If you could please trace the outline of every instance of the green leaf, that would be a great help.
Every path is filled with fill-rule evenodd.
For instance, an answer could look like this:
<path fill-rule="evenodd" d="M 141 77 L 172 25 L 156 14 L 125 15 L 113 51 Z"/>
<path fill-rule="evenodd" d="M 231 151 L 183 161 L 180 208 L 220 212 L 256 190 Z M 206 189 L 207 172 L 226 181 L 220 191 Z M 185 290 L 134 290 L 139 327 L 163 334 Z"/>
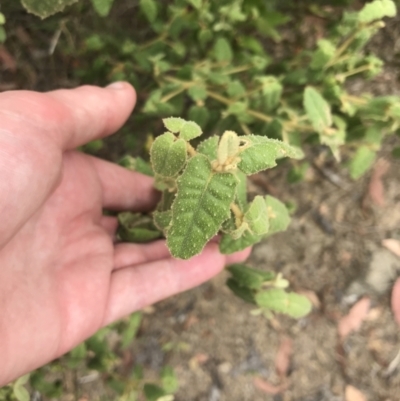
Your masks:
<path fill-rule="evenodd" d="M 111 9 L 114 0 L 91 0 L 94 8 L 95 10 L 100 16 L 105 17 L 108 15 Z"/>
<path fill-rule="evenodd" d="M 200 153 L 206 155 L 210 161 L 216 160 L 217 158 L 217 154 L 218 144 L 220 139 L 219 137 L 215 135 L 201 142 L 196 149 L 198 153 Z"/>
<path fill-rule="evenodd" d="M 30 401 L 30 395 L 26 388 L 24 386 L 28 383 L 30 375 L 28 374 L 23 376 L 16 380 L 16 381 L 13 385 L 13 391 L 15 398 L 19 401 Z"/>
<path fill-rule="evenodd" d="M 260 136 L 252 135 L 248 135 L 246 136 L 241 136 L 240 139 L 244 144 L 241 148 L 239 155 L 241 159 L 238 166 L 241 171 L 248 175 L 254 174 L 260 171 L 276 166 L 276 160 L 284 157 L 299 158 L 303 157 L 299 150 L 281 141 Z"/>
<path fill-rule="evenodd" d="M 178 191 L 172 207 L 172 222 L 167 235 L 167 244 L 173 256 L 182 259 L 187 259 L 201 252 L 206 243 L 217 233 L 223 223 L 230 215 L 230 205 L 234 198 L 237 184 L 237 180 L 231 173 L 216 173 L 212 171 L 211 163 L 206 156 L 199 154 L 190 159 L 182 175 L 178 180 Z"/>
<path fill-rule="evenodd" d="M 330 107 L 326 100 L 322 96 L 317 90 L 309 86 L 305 88 L 303 100 L 305 110 L 310 121 L 314 129 L 319 133 L 324 133 L 324 131 L 332 125 L 332 117 Z"/>
<path fill-rule="evenodd" d="M 219 142 L 217 152 L 217 160 L 220 165 L 226 164 L 227 160 L 231 159 L 238 154 L 239 150 L 239 137 L 235 132 L 231 131 L 225 131 L 222 136 Z"/>
<path fill-rule="evenodd" d="M 271 112 L 279 105 L 283 88 L 282 84 L 280 82 L 276 77 L 272 76 L 266 76 L 264 77 L 258 77 L 257 79 L 262 85 L 262 92 L 263 104 L 266 112 Z"/>
<path fill-rule="evenodd" d="M 154 225 L 152 219 L 148 216 L 143 216 L 139 213 L 123 212 L 118 214 L 119 227 L 117 232 L 119 237 L 124 241 L 139 243 L 145 243 L 161 237 L 161 233 Z"/>
<path fill-rule="evenodd" d="M 79 0 L 20 0 L 27 11 L 40 17 L 43 18 L 49 17 L 51 15 L 61 11 L 66 7 L 74 3 Z"/>
<path fill-rule="evenodd" d="M 150 150 L 151 163 L 155 173 L 163 177 L 173 177 L 177 175 L 185 165 L 187 156 L 186 149 L 186 142 L 182 139 L 178 139 L 171 133 L 168 132 L 155 139 Z"/>
<path fill-rule="evenodd" d="M 163 367 L 160 374 L 162 382 L 162 385 L 165 392 L 171 394 L 175 393 L 178 389 L 178 387 L 179 387 L 177 378 L 172 367 L 168 366 L 164 366 L 166 367 Z"/>
<path fill-rule="evenodd" d="M 140 312 L 135 312 L 130 316 L 129 320 L 128 325 L 124 330 L 122 334 L 121 343 L 121 348 L 124 349 L 128 348 L 132 343 L 140 327 L 140 325 L 142 321 L 142 313 Z"/>
<path fill-rule="evenodd" d="M 271 289 L 255 294 L 255 300 L 258 306 L 274 312 L 285 314 L 294 318 L 300 318 L 308 314 L 312 308 L 310 301 L 304 296 L 291 292 L 287 292 L 282 289 Z"/>
<path fill-rule="evenodd" d="M 187 2 L 193 6 L 195 8 L 199 10 L 201 8 L 202 4 L 202 0 L 187 0 Z"/>
<path fill-rule="evenodd" d="M 246 93 L 246 89 L 241 82 L 242 81 L 236 80 L 234 80 L 230 82 L 227 87 L 227 93 L 229 96 L 234 98 L 237 97 L 244 95 Z"/>
<path fill-rule="evenodd" d="M 6 23 L 6 19 L 3 13 L 0 13 L 0 25 L 4 25 Z"/>
<path fill-rule="evenodd" d="M 196 102 L 199 101 L 205 100 L 207 97 L 207 91 L 204 85 L 196 85 L 190 87 L 187 92 L 191 99 Z"/>
<path fill-rule="evenodd" d="M 166 234 L 171 222 L 172 218 L 172 212 L 171 210 L 168 210 L 164 211 L 156 211 L 153 213 L 154 223 L 158 229 L 159 228 L 165 234 Z"/>
<path fill-rule="evenodd" d="M 258 195 L 254 199 L 251 204 L 244 216 L 244 222 L 247 223 L 250 230 L 253 234 L 260 236 L 267 233 L 269 228 L 269 218 L 267 208 L 265 201 L 263 197 Z"/>
<path fill-rule="evenodd" d="M 236 198 L 239 205 L 241 209 L 245 209 L 247 205 L 247 178 L 246 174 L 245 174 L 239 170 L 238 169 L 235 174 L 238 179 L 239 183 L 237 187 L 236 194 Z"/>
<path fill-rule="evenodd" d="M 397 12 L 395 3 L 391 0 L 376 0 L 367 4 L 359 11 L 358 16 L 358 21 L 362 23 L 369 23 L 375 20 L 384 18 L 385 17 L 395 17 Z"/>
<path fill-rule="evenodd" d="M 213 51 L 215 59 L 220 62 L 231 62 L 233 58 L 233 54 L 231 46 L 229 42 L 226 38 L 222 37 L 219 37 L 216 41 L 214 45 Z"/>
<path fill-rule="evenodd" d="M 231 273 L 233 278 L 240 285 L 252 289 L 260 289 L 264 282 L 273 280 L 275 277 L 274 273 L 252 268 L 249 267 L 243 264 L 234 264 L 229 266 L 228 266 L 227 270 Z"/>
<path fill-rule="evenodd" d="M 178 117 L 169 117 L 171 118 L 166 118 L 162 120 L 166 129 L 173 133 L 179 133 L 183 126 L 186 122 L 187 121 L 183 119 Z"/>
<path fill-rule="evenodd" d="M 229 254 L 243 250 L 255 244 L 260 242 L 262 240 L 262 236 L 260 236 L 253 234 L 248 231 L 245 231 L 242 236 L 237 239 L 232 238 L 232 236 L 228 234 L 223 234 L 219 244 L 219 248 L 222 254 Z"/>
<path fill-rule="evenodd" d="M 324 67 L 334 56 L 336 51 L 336 47 L 330 40 L 326 39 L 320 39 L 317 44 L 318 50 L 314 52 L 313 56 L 311 61 L 310 68 L 315 69 L 320 69 Z"/>
<path fill-rule="evenodd" d="M 228 287 L 236 296 L 240 298 L 246 302 L 253 304 L 255 304 L 254 295 L 254 293 L 250 288 L 241 286 L 237 281 L 232 278 L 229 278 L 226 283 Z"/>
<path fill-rule="evenodd" d="M 118 162 L 118 164 L 132 171 L 136 171 L 142 174 L 149 176 L 154 176 L 154 173 L 152 169 L 150 164 L 140 157 L 136 157 L 136 158 L 129 155 L 125 155 L 125 156 L 121 158 Z"/>
<path fill-rule="evenodd" d="M 289 212 L 284 204 L 279 200 L 269 195 L 265 196 L 265 202 L 267 206 L 267 210 L 269 219 L 269 227 L 268 234 L 272 234 L 278 232 L 286 230 L 290 223 L 290 217 Z"/>
<path fill-rule="evenodd" d="M 375 160 L 376 156 L 376 152 L 368 147 L 366 146 L 362 146 L 357 149 L 356 153 L 350 162 L 349 167 L 350 174 L 353 179 L 358 179 L 371 168 Z"/>
<path fill-rule="evenodd" d="M 210 118 L 210 114 L 207 108 L 205 107 L 194 105 L 189 110 L 188 115 L 189 119 L 195 122 L 201 126 L 201 127 L 205 127 Z"/>
<path fill-rule="evenodd" d="M 158 10 L 157 2 L 153 0 L 140 0 L 140 8 L 143 13 L 146 17 L 150 23 L 152 23 L 156 20 L 157 16 Z"/>
<path fill-rule="evenodd" d="M 165 391 L 160 387 L 154 384 L 150 383 L 146 383 L 143 388 L 143 391 L 147 401 L 158 401 L 163 397 L 167 395 Z"/>
<path fill-rule="evenodd" d="M 199 125 L 194 122 L 190 121 L 187 121 L 182 127 L 180 131 L 179 137 L 185 140 L 185 141 L 189 141 L 201 135 L 202 135 L 202 130 Z"/>

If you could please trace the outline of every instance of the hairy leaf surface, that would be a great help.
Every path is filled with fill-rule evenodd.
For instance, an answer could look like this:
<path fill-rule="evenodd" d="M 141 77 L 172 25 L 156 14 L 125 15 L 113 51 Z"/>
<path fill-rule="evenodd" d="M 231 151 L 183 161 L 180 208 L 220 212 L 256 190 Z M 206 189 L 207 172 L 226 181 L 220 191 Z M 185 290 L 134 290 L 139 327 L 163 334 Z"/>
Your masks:
<path fill-rule="evenodd" d="M 168 132 L 156 138 L 152 145 L 150 152 L 152 165 L 155 173 L 163 177 L 172 177 L 178 174 L 184 166 L 186 162 L 187 153 L 186 152 L 186 142 L 182 139 L 178 139 L 171 133 Z"/>
<path fill-rule="evenodd" d="M 238 165 L 239 169 L 243 172 L 248 175 L 254 174 L 260 171 L 276 166 L 276 160 L 283 157 L 302 158 L 303 154 L 297 149 L 281 141 L 261 136 L 251 135 L 239 137 L 241 141 L 246 143 L 246 145 L 242 147 L 239 156 L 241 160 Z"/>
<path fill-rule="evenodd" d="M 263 197 L 258 195 L 254 199 L 251 204 L 244 216 L 244 220 L 248 225 L 252 233 L 259 236 L 267 233 L 269 228 L 269 217 L 267 209 L 267 206 Z"/>
<path fill-rule="evenodd" d="M 183 125 L 180 131 L 179 137 L 187 141 L 188 141 L 202 135 L 202 131 L 199 125 L 194 122 L 190 121 L 186 121 Z"/>
<path fill-rule="evenodd" d="M 262 237 L 251 233 L 249 231 L 245 231 L 242 236 L 237 239 L 232 238 L 232 236 L 228 234 L 223 234 L 220 241 L 219 246 L 221 253 L 225 254 L 229 254 L 246 249 L 246 248 L 255 244 L 261 241 Z"/>
<path fill-rule="evenodd" d="M 169 226 L 171 222 L 172 218 L 172 213 L 171 209 L 166 211 L 156 211 L 153 213 L 154 223 L 158 229 L 159 229 L 163 232 L 166 233 L 167 229 Z"/>
<path fill-rule="evenodd" d="M 231 131 L 225 131 L 220 140 L 218 145 L 217 156 L 218 161 L 221 165 L 225 163 L 227 159 L 233 157 L 238 153 L 239 149 L 239 137 L 235 132 Z"/>
<path fill-rule="evenodd" d="M 212 161 L 217 159 L 217 153 L 219 138 L 218 136 L 213 136 L 209 138 L 200 143 L 197 147 L 197 152 L 205 155 L 210 159 L 208 160 Z"/>
<path fill-rule="evenodd" d="M 267 206 L 267 211 L 269 219 L 269 227 L 268 234 L 271 234 L 282 231 L 285 231 L 290 223 L 290 218 L 289 213 L 285 205 L 279 200 L 269 195 L 265 196 L 265 202 Z"/>
<path fill-rule="evenodd" d="M 184 119 L 177 117 L 169 117 L 171 118 L 167 118 L 163 119 L 163 123 L 166 129 L 167 128 L 170 132 L 175 133 L 179 133 L 183 126 L 186 122 Z"/>
<path fill-rule="evenodd" d="M 237 184 L 237 180 L 233 174 L 227 173 L 213 173 L 210 162 L 206 156 L 199 154 L 190 159 L 185 170 L 178 181 L 178 191 L 172 207 L 172 222 L 168 234 L 167 243 L 172 255 L 178 258 L 187 259 L 201 252 L 206 243 L 216 234 L 225 220 L 229 218 L 231 204 L 234 198 Z"/>
<path fill-rule="evenodd" d="M 304 296 L 291 292 L 287 292 L 282 289 L 271 289 L 255 294 L 255 300 L 258 306 L 276 312 L 288 315 L 294 318 L 300 318 L 306 315 L 310 312 L 312 307 L 310 301 Z"/>

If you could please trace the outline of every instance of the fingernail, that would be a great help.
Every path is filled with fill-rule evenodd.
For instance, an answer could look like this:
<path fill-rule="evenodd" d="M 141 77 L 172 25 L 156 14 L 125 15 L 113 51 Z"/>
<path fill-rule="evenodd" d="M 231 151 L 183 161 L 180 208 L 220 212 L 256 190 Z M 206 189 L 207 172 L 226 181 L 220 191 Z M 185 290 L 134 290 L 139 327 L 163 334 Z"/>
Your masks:
<path fill-rule="evenodd" d="M 125 83 L 121 81 L 116 82 L 112 83 L 106 87 L 107 89 L 118 90 L 125 89 Z"/>

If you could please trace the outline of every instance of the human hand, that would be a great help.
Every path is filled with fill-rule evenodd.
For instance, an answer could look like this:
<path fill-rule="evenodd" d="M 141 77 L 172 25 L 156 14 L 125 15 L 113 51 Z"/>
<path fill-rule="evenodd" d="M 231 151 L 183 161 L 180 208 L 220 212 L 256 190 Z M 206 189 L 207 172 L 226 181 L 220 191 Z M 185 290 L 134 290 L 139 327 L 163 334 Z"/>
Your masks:
<path fill-rule="evenodd" d="M 118 129 L 130 114 L 135 102 L 135 93 L 129 84 L 119 83 L 107 88 L 83 87 L 72 90 L 60 90 L 42 94 L 24 91 L 0 93 L 0 208 L 2 222 L 0 228 L 0 386 L 64 354 L 103 326 L 145 306 L 200 284 L 220 271 L 225 264 L 243 260 L 248 254 L 248 250 L 228 257 L 219 254 L 216 243 L 210 243 L 200 255 L 188 261 L 172 260 L 163 240 L 144 245 L 132 244 L 114 244 L 113 239 L 117 225 L 116 218 L 101 215 L 103 209 L 141 211 L 151 209 L 157 202 L 151 179 L 113 164 L 78 152 L 73 149 L 96 138 L 107 136 Z"/>

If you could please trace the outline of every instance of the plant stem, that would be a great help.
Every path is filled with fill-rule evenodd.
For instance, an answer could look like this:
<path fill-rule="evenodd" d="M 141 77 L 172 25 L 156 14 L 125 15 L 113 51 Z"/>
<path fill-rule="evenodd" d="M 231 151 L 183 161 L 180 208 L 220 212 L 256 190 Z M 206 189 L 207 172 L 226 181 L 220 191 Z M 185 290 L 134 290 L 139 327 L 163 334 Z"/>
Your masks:
<path fill-rule="evenodd" d="M 239 206 L 234 203 L 231 203 L 230 208 L 233 213 L 235 217 L 235 222 L 237 229 L 241 225 L 244 215 Z"/>
<path fill-rule="evenodd" d="M 367 65 L 360 66 L 356 68 L 345 73 L 337 74 L 336 78 L 342 80 L 343 78 L 343 81 L 348 77 L 362 72 L 367 71 L 370 69 L 370 65 L 369 64 L 365 64 Z"/>
<path fill-rule="evenodd" d="M 186 148 L 190 156 L 195 156 L 197 153 L 195 149 L 193 148 L 189 142 L 186 142 Z"/>

